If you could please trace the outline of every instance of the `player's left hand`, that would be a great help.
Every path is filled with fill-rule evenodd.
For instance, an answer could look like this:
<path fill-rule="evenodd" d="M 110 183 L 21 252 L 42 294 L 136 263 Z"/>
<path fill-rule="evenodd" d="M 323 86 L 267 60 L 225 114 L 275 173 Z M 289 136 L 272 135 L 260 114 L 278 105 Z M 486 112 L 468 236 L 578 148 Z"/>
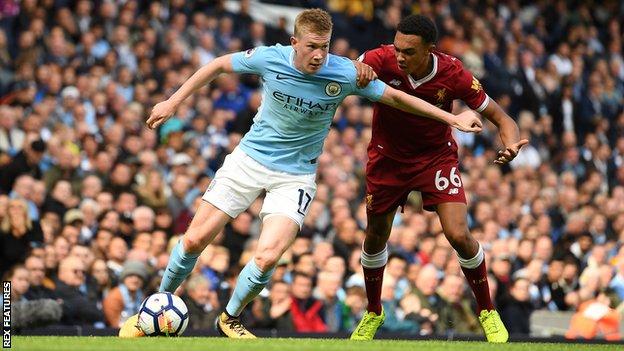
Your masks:
<path fill-rule="evenodd" d="M 366 64 L 360 61 L 355 60 L 357 61 L 353 61 L 356 68 L 357 74 L 357 87 L 362 88 L 366 87 L 370 82 L 370 81 L 374 80 L 378 78 L 373 68 Z"/>
<path fill-rule="evenodd" d="M 494 163 L 499 164 L 505 164 L 512 161 L 516 157 L 519 152 L 521 148 L 529 142 L 527 139 L 523 139 L 515 143 L 503 150 L 498 151 L 498 155 Z"/>

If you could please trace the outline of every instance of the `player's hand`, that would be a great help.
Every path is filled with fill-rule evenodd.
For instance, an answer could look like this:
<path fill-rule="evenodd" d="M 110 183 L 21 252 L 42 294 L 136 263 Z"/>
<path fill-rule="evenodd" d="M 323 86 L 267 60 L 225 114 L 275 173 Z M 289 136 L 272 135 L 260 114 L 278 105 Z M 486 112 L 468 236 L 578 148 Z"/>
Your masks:
<path fill-rule="evenodd" d="M 168 100 L 166 100 L 155 105 L 146 123 L 150 129 L 154 129 L 166 122 L 175 112 L 176 106 Z"/>
<path fill-rule="evenodd" d="M 357 87 L 362 88 L 366 87 L 371 81 L 377 79 L 377 75 L 373 69 L 368 65 L 360 61 L 353 61 L 356 68 L 357 74 Z"/>
<path fill-rule="evenodd" d="M 523 139 L 516 143 L 515 143 L 503 150 L 498 151 L 497 159 L 493 163 L 500 164 L 505 164 L 511 161 L 516 157 L 519 152 L 521 148 L 529 142 L 527 139 Z"/>
<path fill-rule="evenodd" d="M 479 114 L 471 110 L 467 110 L 455 116 L 455 118 L 451 126 L 465 132 L 472 132 L 476 133 L 481 132 L 482 128 L 482 122 L 479 116 Z"/>

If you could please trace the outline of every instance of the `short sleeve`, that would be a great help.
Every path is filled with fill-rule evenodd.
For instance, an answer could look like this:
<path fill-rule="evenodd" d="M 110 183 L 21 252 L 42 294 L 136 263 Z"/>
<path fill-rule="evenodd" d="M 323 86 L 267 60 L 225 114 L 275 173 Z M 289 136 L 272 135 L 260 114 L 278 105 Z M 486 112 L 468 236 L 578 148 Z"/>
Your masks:
<path fill-rule="evenodd" d="M 387 86 L 384 82 L 379 79 L 377 79 L 370 82 L 366 87 L 362 88 L 355 88 L 355 94 L 362 96 L 370 100 L 375 102 L 380 100 Z"/>
<path fill-rule="evenodd" d="M 482 112 L 486 108 L 489 102 L 489 98 L 485 92 L 479 80 L 472 75 L 469 71 L 461 67 L 461 71 L 459 72 L 459 76 L 457 88 L 457 98 L 463 100 L 473 111 Z"/>
<path fill-rule="evenodd" d="M 262 46 L 261 46 L 232 54 L 232 67 L 234 72 L 241 73 L 251 73 L 261 75 L 264 73 L 267 65 L 267 57 L 270 47 Z"/>
<path fill-rule="evenodd" d="M 348 72 L 347 75 L 352 89 L 350 94 L 358 95 L 366 98 L 370 100 L 375 102 L 379 100 L 383 94 L 386 88 L 386 84 L 379 79 L 374 80 L 370 82 L 366 87 L 362 88 L 357 88 L 357 72 L 351 60 L 347 60 L 344 69 Z"/>

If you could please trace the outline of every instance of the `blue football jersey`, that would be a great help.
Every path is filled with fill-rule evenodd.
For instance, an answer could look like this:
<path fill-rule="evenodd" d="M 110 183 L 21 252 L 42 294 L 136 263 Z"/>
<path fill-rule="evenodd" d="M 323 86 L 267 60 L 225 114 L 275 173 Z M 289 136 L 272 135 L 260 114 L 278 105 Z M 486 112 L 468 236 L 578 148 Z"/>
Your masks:
<path fill-rule="evenodd" d="M 321 69 L 314 74 L 306 74 L 293 67 L 294 52 L 292 46 L 277 46 L 259 47 L 232 55 L 232 67 L 235 72 L 257 74 L 261 76 L 263 93 L 262 101 L 250 130 L 243 138 L 240 144 L 241 149 L 259 163 L 270 169 L 295 174 L 310 174 L 316 171 L 316 160 L 320 154 L 336 110 L 347 95 L 359 95 L 374 101 L 379 100 L 387 86 L 380 80 L 373 81 L 366 87 L 361 89 L 356 87 L 356 70 L 350 59 L 329 54 Z"/>

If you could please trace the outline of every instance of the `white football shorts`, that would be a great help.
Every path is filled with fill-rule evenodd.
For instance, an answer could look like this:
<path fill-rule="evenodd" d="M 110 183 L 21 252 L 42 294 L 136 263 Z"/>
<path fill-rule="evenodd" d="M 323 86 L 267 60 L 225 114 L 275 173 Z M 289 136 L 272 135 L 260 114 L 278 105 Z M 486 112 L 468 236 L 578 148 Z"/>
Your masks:
<path fill-rule="evenodd" d="M 305 216 L 309 209 L 316 192 L 315 174 L 298 175 L 272 170 L 260 164 L 245 153 L 237 146 L 232 153 L 227 155 L 222 166 L 216 173 L 214 178 L 201 199 L 207 201 L 233 218 L 237 217 L 241 212 L 245 211 L 262 192 L 267 191 L 260 214 L 261 221 L 268 215 L 278 214 L 287 216 L 293 220 L 301 227 Z"/>

